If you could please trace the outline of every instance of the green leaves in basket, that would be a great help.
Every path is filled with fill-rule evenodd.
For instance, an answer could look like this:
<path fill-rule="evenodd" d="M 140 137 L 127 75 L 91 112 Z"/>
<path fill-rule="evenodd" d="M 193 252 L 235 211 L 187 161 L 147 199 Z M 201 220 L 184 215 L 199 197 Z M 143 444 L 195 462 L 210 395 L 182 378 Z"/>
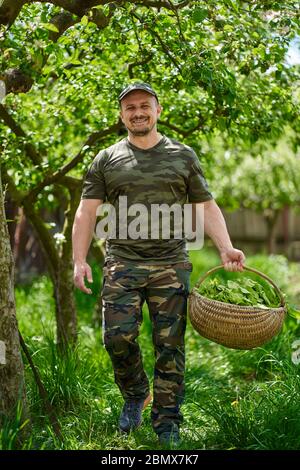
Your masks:
<path fill-rule="evenodd" d="M 262 285 L 261 283 L 249 278 L 242 278 L 242 277 L 235 281 L 231 280 L 223 281 L 218 278 L 212 279 L 201 285 L 198 290 L 200 294 L 208 298 L 232 304 L 265 308 L 280 307 L 280 300 L 273 287 L 267 284 Z"/>

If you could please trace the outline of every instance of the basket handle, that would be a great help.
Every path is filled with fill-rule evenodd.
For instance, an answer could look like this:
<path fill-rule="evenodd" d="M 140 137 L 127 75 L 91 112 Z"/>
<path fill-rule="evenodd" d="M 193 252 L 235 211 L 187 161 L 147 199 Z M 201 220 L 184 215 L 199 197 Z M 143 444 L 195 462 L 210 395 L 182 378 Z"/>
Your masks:
<path fill-rule="evenodd" d="M 257 274 L 269 282 L 275 289 L 279 297 L 281 302 L 281 306 L 284 307 L 285 305 L 285 301 L 283 296 L 280 290 L 273 280 L 271 280 L 268 276 L 257 270 L 256 269 L 244 266 L 244 270 L 246 270 L 254 273 Z M 211 274 L 215 272 L 220 269 L 224 269 L 224 265 L 220 265 L 211 269 L 204 274 L 195 285 L 195 288 L 199 288 L 203 281 Z"/>

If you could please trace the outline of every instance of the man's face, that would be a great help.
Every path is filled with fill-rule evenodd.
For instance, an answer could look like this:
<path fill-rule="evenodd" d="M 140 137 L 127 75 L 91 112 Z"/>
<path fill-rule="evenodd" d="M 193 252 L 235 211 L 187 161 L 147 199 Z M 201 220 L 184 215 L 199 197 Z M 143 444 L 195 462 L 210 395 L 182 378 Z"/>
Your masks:
<path fill-rule="evenodd" d="M 156 126 L 157 120 L 161 112 L 161 107 L 154 96 L 142 90 L 134 90 L 122 99 L 121 104 L 121 117 L 122 121 L 130 133 L 131 133 L 135 136 L 144 136 L 150 133 L 155 126 Z"/>

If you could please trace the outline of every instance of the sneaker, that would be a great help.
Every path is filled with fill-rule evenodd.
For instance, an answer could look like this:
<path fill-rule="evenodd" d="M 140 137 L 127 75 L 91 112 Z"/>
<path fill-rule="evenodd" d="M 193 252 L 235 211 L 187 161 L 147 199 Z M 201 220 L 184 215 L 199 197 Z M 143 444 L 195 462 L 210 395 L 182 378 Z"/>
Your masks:
<path fill-rule="evenodd" d="M 120 432 L 127 433 L 133 430 L 138 428 L 142 423 L 142 412 L 145 407 L 151 402 L 151 394 L 145 399 L 139 400 L 129 400 L 125 401 L 119 420 L 119 428 Z"/>
<path fill-rule="evenodd" d="M 168 447 L 176 447 L 181 444 L 180 443 L 180 437 L 179 430 L 174 430 L 170 431 L 166 431 L 158 435 L 159 443 L 160 445 Z"/>

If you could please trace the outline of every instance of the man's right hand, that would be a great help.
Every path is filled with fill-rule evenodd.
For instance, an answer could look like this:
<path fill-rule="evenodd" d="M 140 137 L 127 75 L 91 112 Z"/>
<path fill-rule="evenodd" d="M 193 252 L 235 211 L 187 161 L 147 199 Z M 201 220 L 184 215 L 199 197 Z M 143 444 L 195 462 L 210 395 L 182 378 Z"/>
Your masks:
<path fill-rule="evenodd" d="M 75 286 L 81 290 L 83 292 L 87 294 L 92 294 L 92 290 L 86 287 L 85 284 L 85 276 L 90 284 L 91 283 L 93 282 L 92 273 L 92 271 L 89 265 L 85 262 L 75 262 L 74 265 L 74 282 Z"/>

